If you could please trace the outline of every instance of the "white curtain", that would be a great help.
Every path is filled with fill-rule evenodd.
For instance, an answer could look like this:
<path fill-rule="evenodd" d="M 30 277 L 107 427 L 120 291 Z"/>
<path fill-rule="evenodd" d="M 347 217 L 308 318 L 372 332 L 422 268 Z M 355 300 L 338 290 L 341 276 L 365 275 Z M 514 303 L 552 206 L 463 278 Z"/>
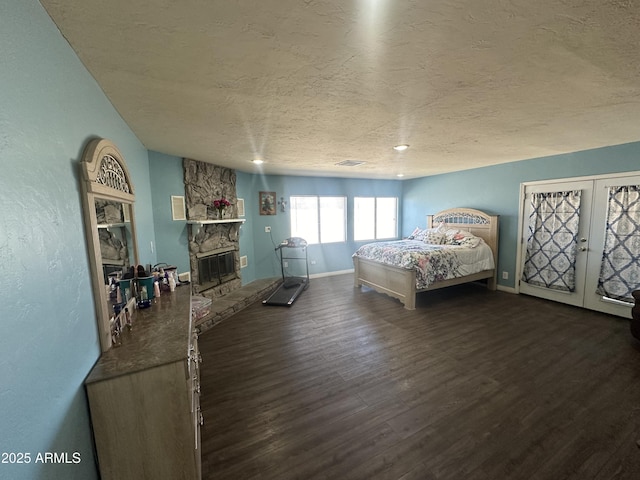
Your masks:
<path fill-rule="evenodd" d="M 624 186 L 610 187 L 604 249 L 597 291 L 597 294 L 610 298 L 634 303 L 631 292 L 640 288 L 640 185 Z"/>
<path fill-rule="evenodd" d="M 529 229 L 526 254 L 522 277 L 522 281 L 532 285 L 562 291 L 574 292 L 575 288 L 575 270 L 579 224 L 581 190 L 576 191 L 533 193 L 531 200 L 531 213 L 529 219 Z"/>

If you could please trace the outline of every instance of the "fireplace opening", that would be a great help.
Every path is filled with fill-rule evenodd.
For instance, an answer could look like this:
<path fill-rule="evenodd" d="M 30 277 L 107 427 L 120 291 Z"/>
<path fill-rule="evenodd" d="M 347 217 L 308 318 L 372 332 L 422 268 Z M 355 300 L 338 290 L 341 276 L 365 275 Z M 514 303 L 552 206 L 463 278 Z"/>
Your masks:
<path fill-rule="evenodd" d="M 200 289 L 202 291 L 217 286 L 221 284 L 238 278 L 235 268 L 235 259 L 234 251 L 219 253 L 198 259 L 198 269 Z"/>

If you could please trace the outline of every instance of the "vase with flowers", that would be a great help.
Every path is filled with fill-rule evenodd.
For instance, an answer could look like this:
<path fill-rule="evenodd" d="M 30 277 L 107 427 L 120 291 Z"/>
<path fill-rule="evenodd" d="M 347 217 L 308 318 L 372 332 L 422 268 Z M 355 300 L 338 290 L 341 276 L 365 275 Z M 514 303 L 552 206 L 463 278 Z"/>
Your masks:
<path fill-rule="evenodd" d="M 224 197 L 220 198 L 213 201 L 213 206 L 218 212 L 218 219 L 222 219 L 224 217 L 224 213 L 227 207 L 231 205 L 229 201 Z"/>

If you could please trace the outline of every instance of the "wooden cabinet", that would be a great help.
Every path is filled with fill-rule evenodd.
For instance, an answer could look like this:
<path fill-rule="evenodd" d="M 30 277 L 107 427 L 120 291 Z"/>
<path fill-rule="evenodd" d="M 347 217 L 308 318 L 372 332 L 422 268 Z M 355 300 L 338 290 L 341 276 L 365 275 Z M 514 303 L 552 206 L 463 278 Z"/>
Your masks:
<path fill-rule="evenodd" d="M 105 352 L 95 365 L 85 383 L 88 397 L 100 472 L 103 479 L 154 479 L 165 478 L 190 480 L 201 478 L 200 449 L 200 427 L 202 419 L 199 402 L 199 367 L 200 357 L 191 312 L 189 286 L 182 286 L 171 292 L 163 293 L 150 308 L 134 311 L 132 331 L 125 329 L 121 337 L 122 345 Z"/>

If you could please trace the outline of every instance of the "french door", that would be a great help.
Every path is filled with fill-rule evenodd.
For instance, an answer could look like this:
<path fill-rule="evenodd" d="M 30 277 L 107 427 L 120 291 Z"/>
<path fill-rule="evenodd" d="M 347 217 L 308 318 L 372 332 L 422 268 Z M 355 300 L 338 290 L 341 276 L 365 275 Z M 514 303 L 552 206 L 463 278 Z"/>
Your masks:
<path fill-rule="evenodd" d="M 571 181 L 525 186 L 524 195 L 524 207 L 521 237 L 520 284 L 520 292 L 578 306 L 583 306 L 587 266 L 593 181 Z"/>
<path fill-rule="evenodd" d="M 517 290 L 522 293 L 629 318 L 632 305 L 626 301 L 609 298 L 606 294 L 598 293 L 598 289 L 605 245 L 611 188 L 618 186 L 640 185 L 640 171 L 627 174 L 528 183 L 522 185 L 521 192 L 522 203 L 520 216 L 521 228 L 520 244 L 518 248 L 519 281 Z M 633 251 L 637 241 L 628 253 L 640 257 L 640 251 Z M 624 281 L 637 281 L 627 277 Z"/>
<path fill-rule="evenodd" d="M 590 254 L 590 261 L 587 266 L 587 275 L 585 289 L 585 298 L 584 307 L 629 318 L 632 305 L 628 303 L 612 299 L 597 293 L 600 274 L 605 247 L 607 223 L 610 201 L 609 196 L 611 187 L 640 185 L 640 174 L 624 176 L 601 178 L 594 181 L 594 190 L 591 237 L 592 247 Z M 640 242 L 636 242 L 630 246 L 630 253 L 640 257 Z M 639 281 L 627 277 L 626 282 L 631 282 L 631 288 L 640 289 L 640 284 L 634 282 Z"/>

